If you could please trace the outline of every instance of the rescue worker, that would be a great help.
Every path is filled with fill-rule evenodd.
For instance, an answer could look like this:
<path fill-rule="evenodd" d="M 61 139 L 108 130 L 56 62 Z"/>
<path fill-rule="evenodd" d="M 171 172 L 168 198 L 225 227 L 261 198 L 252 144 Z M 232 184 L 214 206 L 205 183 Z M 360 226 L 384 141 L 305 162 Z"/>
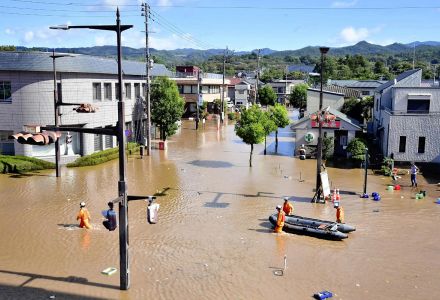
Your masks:
<path fill-rule="evenodd" d="M 80 221 L 79 227 L 83 228 L 90 229 L 92 228 L 90 222 L 90 214 L 86 207 L 84 206 L 86 206 L 85 202 L 81 202 L 80 205 L 80 210 L 77 216 L 77 220 L 81 220 Z"/>
<path fill-rule="evenodd" d="M 343 207 L 338 204 L 340 203 L 335 203 L 336 213 L 336 222 L 339 223 L 344 223 L 344 212 Z"/>
<path fill-rule="evenodd" d="M 285 214 L 280 205 L 277 205 L 276 210 L 277 208 L 278 213 L 277 217 L 277 221 L 276 225 L 274 229 L 274 232 L 279 233 L 281 233 L 284 225 L 285 219 Z"/>
<path fill-rule="evenodd" d="M 284 197 L 284 201 L 283 210 L 285 214 L 286 215 L 288 216 L 293 214 L 294 209 L 292 204 L 288 202 L 288 197 Z"/>
<path fill-rule="evenodd" d="M 116 229 L 117 225 L 116 214 L 114 210 L 113 211 L 114 203 L 112 202 L 108 202 L 109 209 L 105 211 L 103 211 L 103 215 L 106 219 L 103 223 L 104 227 L 110 231 L 114 231 Z"/>

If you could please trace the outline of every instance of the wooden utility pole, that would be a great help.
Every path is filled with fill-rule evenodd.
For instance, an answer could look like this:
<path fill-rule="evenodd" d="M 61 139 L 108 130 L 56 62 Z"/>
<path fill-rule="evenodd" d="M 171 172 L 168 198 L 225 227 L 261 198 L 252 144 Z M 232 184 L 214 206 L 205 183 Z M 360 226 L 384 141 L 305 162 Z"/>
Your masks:
<path fill-rule="evenodd" d="M 260 75 L 260 55 L 261 49 L 258 49 L 257 54 L 257 66 L 256 83 L 255 100 L 254 104 L 256 104 L 258 97 L 258 87 Z"/>
<path fill-rule="evenodd" d="M 149 48 L 149 28 L 148 23 L 150 16 L 150 11 L 149 13 L 150 8 L 147 3 L 143 3 L 143 8 L 145 19 L 145 25 L 146 47 L 146 96 L 147 124 L 147 128 L 146 132 L 147 136 L 147 155 L 150 156 L 151 150 L 151 103 L 150 99 L 151 91 L 150 92 L 151 85 L 150 74 L 150 70 L 152 66 L 151 64 L 151 60 Z"/>
<path fill-rule="evenodd" d="M 227 46 L 225 52 L 224 50 L 223 63 L 223 79 L 221 91 L 221 116 L 220 118 L 222 124 L 224 121 L 224 101 L 225 83 L 225 70 L 226 58 L 228 50 L 228 48 Z"/>

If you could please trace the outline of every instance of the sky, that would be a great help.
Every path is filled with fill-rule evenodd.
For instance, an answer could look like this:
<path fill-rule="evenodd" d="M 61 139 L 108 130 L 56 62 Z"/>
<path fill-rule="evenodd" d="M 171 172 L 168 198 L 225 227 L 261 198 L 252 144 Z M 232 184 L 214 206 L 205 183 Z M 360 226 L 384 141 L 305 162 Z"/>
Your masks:
<path fill-rule="evenodd" d="M 362 40 L 381 45 L 387 45 L 395 42 L 408 43 L 415 41 L 440 41 L 440 1 L 432 0 L 252 0 L 150 0 L 151 14 L 150 23 L 150 47 L 158 49 L 197 48 L 195 49 L 226 48 L 237 51 L 247 51 L 260 48 L 270 48 L 276 50 L 293 50 L 308 46 L 319 46 L 340 47 L 354 44 Z M 50 30 L 49 26 L 65 24 L 78 25 L 115 24 L 115 7 L 119 6 L 121 13 L 121 23 L 135 25 L 132 29 L 122 32 L 122 45 L 137 48 L 145 47 L 145 19 L 141 15 L 141 0 L 0 0 L 0 45 L 11 45 L 33 47 L 84 47 L 110 45 L 116 45 L 116 38 L 113 32 L 79 29 L 65 31 L 61 30 Z"/>

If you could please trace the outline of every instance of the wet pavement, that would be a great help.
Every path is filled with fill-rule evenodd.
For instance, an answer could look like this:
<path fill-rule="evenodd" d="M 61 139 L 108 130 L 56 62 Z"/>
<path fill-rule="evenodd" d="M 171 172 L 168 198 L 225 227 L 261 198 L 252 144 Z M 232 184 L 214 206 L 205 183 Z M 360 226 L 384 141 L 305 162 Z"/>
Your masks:
<path fill-rule="evenodd" d="M 290 299 L 310 299 L 314 293 L 323 290 L 332 290 L 335 299 L 436 299 L 440 294 L 440 248 L 438 226 L 440 219 L 440 205 L 432 203 L 439 195 L 436 185 L 429 185 L 420 177 L 421 189 L 427 190 L 427 198 L 416 200 L 409 186 L 409 176 L 402 176 L 402 191 L 385 191 L 391 179 L 370 174 L 368 180 L 368 192 L 380 192 L 382 198 L 379 202 L 358 198 L 363 186 L 363 170 L 328 168 L 330 183 L 340 189 L 347 222 L 358 228 L 341 242 L 290 234 L 275 235 L 267 218 L 286 195 L 294 202 L 295 214 L 331 220 L 335 220 L 335 211 L 330 204 L 310 204 L 315 181 L 316 161 L 293 159 L 294 136 L 288 129 L 280 130 L 278 153 L 274 153 L 274 137 L 268 137 L 268 155 L 263 156 L 263 145 L 256 145 L 252 168 L 248 168 L 249 148 L 234 134 L 233 125 L 227 125 L 218 133 L 214 123 L 208 123 L 205 129 L 195 132 L 193 122 L 184 122 L 179 133 L 172 137 L 167 151 L 154 151 L 151 157 L 130 156 L 127 166 L 129 195 L 157 195 L 160 207 L 158 224 L 150 225 L 146 219 L 146 204 L 142 201 L 129 202 L 131 288 L 127 291 L 119 291 L 119 272 L 111 276 L 102 275 L 101 271 L 108 267 L 119 267 L 118 231 L 108 232 L 102 225 L 101 210 L 106 209 L 106 203 L 117 196 L 118 161 L 109 162 L 99 166 L 74 169 L 63 168 L 61 178 L 56 179 L 54 171 L 39 172 L 29 176 L 0 174 L 0 299 L 68 299 L 261 299 L 279 297 Z M 92 216 L 93 230 L 78 229 L 76 219 L 80 201 L 85 201 Z M 287 258 L 287 268 L 282 276 L 276 271 L 283 268 L 285 254 Z"/>

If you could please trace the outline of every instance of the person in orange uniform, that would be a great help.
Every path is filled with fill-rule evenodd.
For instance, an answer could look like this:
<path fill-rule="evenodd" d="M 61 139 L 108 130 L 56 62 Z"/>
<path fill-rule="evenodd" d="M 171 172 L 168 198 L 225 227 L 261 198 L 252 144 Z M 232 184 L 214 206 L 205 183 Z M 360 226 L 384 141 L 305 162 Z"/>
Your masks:
<path fill-rule="evenodd" d="M 89 229 L 91 229 L 90 219 L 90 214 L 86 207 L 84 206 L 86 206 L 85 202 L 81 202 L 80 205 L 80 210 L 77 216 L 77 220 L 81 220 L 80 221 L 79 227 Z"/>
<path fill-rule="evenodd" d="M 287 215 L 288 216 L 293 214 L 294 209 L 292 204 L 288 202 L 288 197 L 284 197 L 283 212 L 284 210 L 285 215 Z"/>
<path fill-rule="evenodd" d="M 339 223 L 344 223 L 344 212 L 343 207 L 338 204 L 338 203 L 336 204 L 335 202 L 336 214 L 336 222 Z"/>
<path fill-rule="evenodd" d="M 278 212 L 277 218 L 277 222 L 275 228 L 274 227 L 274 232 L 278 233 L 282 232 L 282 229 L 284 225 L 285 219 L 285 214 L 280 205 L 279 204 L 276 208 Z"/>

